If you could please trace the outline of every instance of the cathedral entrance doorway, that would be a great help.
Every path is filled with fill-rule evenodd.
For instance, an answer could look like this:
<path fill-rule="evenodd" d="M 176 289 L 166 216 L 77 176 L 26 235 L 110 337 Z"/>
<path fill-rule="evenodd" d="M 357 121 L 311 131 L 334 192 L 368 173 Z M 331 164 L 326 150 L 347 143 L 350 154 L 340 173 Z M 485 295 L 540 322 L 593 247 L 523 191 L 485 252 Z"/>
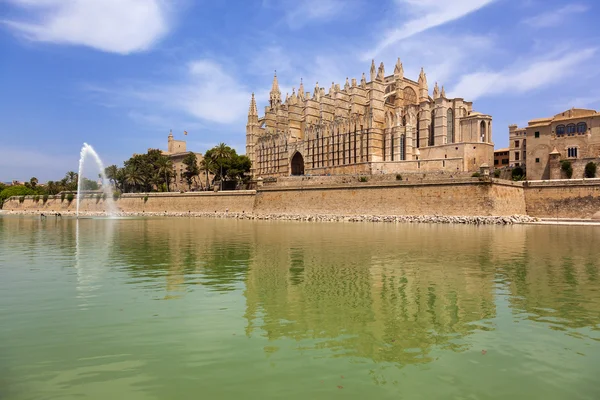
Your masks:
<path fill-rule="evenodd" d="M 292 158 L 291 163 L 291 175 L 295 176 L 304 175 L 304 162 L 303 157 L 300 152 L 296 152 Z"/>

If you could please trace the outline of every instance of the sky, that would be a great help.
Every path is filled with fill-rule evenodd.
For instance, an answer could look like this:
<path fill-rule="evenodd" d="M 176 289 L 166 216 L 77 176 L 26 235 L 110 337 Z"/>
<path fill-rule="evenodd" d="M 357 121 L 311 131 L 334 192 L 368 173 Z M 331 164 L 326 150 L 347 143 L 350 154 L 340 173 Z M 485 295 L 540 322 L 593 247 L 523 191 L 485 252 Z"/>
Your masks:
<path fill-rule="evenodd" d="M 597 88 L 600 60 L 600 4 L 595 0 L 570 1 L 544 0 L 255 0 L 226 1 L 190 0 L 0 0 L 0 181 L 27 180 L 34 175 L 41 181 L 61 179 L 68 170 L 77 170 L 80 149 L 84 142 L 93 146 L 106 164 L 120 165 L 134 153 L 143 153 L 149 148 L 166 149 L 170 129 L 177 139 L 187 139 L 188 150 L 203 152 L 222 141 L 244 154 L 245 150 L 245 125 L 252 91 L 256 94 L 260 115 L 265 108 L 275 69 L 284 95 L 298 87 L 302 77 L 306 91 L 312 91 L 316 82 L 325 87 L 368 73 L 372 59 L 385 63 L 387 74 L 391 74 L 397 57 L 402 60 L 406 77 L 417 80 L 421 66 L 426 72 L 431 93 L 435 82 L 445 87 L 448 96 L 474 101 L 474 110 L 493 116 L 493 140 L 497 149 L 508 146 L 508 124 L 526 125 L 529 119 L 551 116 L 572 107 L 600 109 L 600 92 Z"/>

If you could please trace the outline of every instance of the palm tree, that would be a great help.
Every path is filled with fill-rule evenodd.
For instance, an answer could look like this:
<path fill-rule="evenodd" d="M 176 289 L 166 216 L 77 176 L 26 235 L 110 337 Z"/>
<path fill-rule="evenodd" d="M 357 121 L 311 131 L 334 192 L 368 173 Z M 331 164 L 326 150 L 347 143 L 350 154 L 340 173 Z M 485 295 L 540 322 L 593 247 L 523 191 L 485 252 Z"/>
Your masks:
<path fill-rule="evenodd" d="M 171 159 L 167 157 L 162 157 L 157 160 L 157 164 L 156 166 L 158 174 L 162 177 L 164 177 L 164 182 L 168 192 L 169 188 L 170 179 L 173 169 L 173 164 Z"/>
<path fill-rule="evenodd" d="M 114 186 L 117 187 L 117 183 L 118 167 L 115 165 L 111 165 L 105 168 L 105 174 L 107 178 L 108 179 L 109 179 Z"/>
<path fill-rule="evenodd" d="M 126 167 L 124 172 L 125 178 L 125 183 L 130 186 L 131 186 L 135 189 L 138 189 L 139 185 L 143 184 L 144 180 L 140 170 L 133 165 L 129 165 L 131 166 Z"/>
<path fill-rule="evenodd" d="M 214 157 L 214 161 L 219 164 L 220 170 L 220 189 L 222 192 L 223 186 L 223 179 L 224 181 L 223 172 L 223 160 L 230 158 L 231 154 L 231 150 L 225 143 L 221 143 L 216 146 L 213 150 L 212 156 Z"/>
<path fill-rule="evenodd" d="M 203 157 L 202 161 L 200 163 L 200 168 L 206 175 L 206 190 L 208 190 L 209 186 L 209 174 L 214 171 L 215 165 L 213 161 L 210 157 Z"/>

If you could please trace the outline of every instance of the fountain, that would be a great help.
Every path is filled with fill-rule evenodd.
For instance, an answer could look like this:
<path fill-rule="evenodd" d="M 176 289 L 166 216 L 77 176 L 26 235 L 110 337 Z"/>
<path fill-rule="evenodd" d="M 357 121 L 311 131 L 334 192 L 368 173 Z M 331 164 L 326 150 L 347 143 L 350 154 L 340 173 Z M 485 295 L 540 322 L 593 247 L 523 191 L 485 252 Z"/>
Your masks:
<path fill-rule="evenodd" d="M 86 143 L 84 143 L 80 153 L 79 168 L 77 191 L 77 198 L 76 215 L 79 219 L 79 209 L 83 178 L 83 169 L 85 161 L 88 155 L 91 155 L 95 161 L 98 168 L 99 168 L 102 181 L 102 189 L 106 198 L 105 203 L 105 211 L 108 216 L 115 216 L 116 211 L 112 196 L 112 192 L 110 182 L 106 177 L 104 166 L 100 158 L 93 148 Z"/>

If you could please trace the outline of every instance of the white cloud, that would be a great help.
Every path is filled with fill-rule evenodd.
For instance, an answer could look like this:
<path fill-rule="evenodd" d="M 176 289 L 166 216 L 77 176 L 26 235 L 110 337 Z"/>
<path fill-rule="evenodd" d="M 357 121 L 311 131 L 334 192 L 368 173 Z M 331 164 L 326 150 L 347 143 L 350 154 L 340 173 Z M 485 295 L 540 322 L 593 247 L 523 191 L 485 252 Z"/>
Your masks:
<path fill-rule="evenodd" d="M 491 3 L 496 0 L 457 0 L 453 1 L 441 0 L 396 0 L 396 3 L 412 17 L 399 28 L 388 31 L 372 50 L 363 55 L 363 60 L 368 60 L 374 57 L 393 44 L 417 34 L 433 28 L 461 18 Z"/>
<path fill-rule="evenodd" d="M 290 29 L 297 29 L 302 27 L 309 23 L 316 21 L 327 21 L 346 13 L 355 8 L 358 0 L 263 0 L 263 6 L 267 7 L 282 8 L 284 12 L 284 20 Z"/>
<path fill-rule="evenodd" d="M 566 17 L 572 14 L 581 13 L 588 10 L 587 6 L 580 4 L 569 4 L 559 9 L 545 12 L 540 14 L 523 20 L 522 23 L 536 28 L 541 28 L 563 26 L 566 21 Z"/>
<path fill-rule="evenodd" d="M 17 34 L 31 41 L 85 46 L 107 52 L 126 54 L 149 49 L 168 32 L 168 19 L 169 9 L 164 0 L 7 0 L 35 15 L 26 21 L 6 20 L 1 21 Z"/>
<path fill-rule="evenodd" d="M 240 123 L 247 115 L 251 95 L 242 84 L 231 75 L 225 71 L 223 66 L 214 61 L 206 59 L 200 59 L 187 64 L 181 75 L 173 82 L 161 84 L 154 84 L 146 82 L 137 82 L 121 83 L 118 88 L 107 88 L 94 85 L 85 85 L 84 90 L 88 91 L 97 99 L 110 98 L 112 102 L 129 109 L 128 113 L 131 118 L 140 123 L 165 122 L 158 115 L 169 114 L 171 121 L 175 118 L 172 113 L 181 113 L 199 120 L 224 124 Z M 135 107 L 144 108 L 144 112 L 136 110 Z"/>
<path fill-rule="evenodd" d="M 459 96 L 471 100 L 486 96 L 510 93 L 523 93 L 558 82 L 568 76 L 577 74 L 580 65 L 595 55 L 597 49 L 589 48 L 561 54 L 559 58 L 549 60 L 529 61 L 525 63 L 520 63 L 511 68 L 499 72 L 489 71 L 480 72 L 464 75 L 450 93 L 450 96 Z"/>

